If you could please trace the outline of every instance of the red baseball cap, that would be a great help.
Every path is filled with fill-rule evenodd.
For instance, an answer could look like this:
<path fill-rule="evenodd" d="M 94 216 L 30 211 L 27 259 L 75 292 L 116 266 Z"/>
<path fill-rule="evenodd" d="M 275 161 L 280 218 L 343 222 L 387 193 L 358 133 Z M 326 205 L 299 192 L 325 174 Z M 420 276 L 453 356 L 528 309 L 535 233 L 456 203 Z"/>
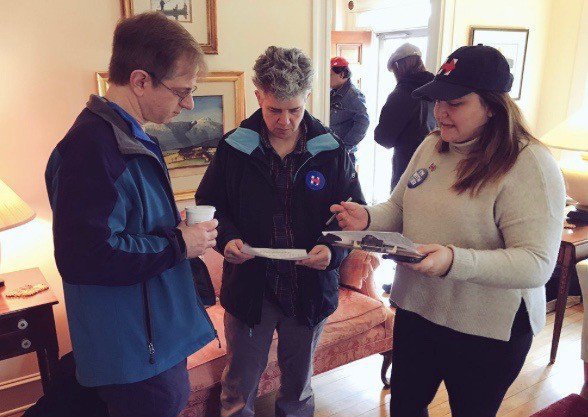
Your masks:
<path fill-rule="evenodd" d="M 340 67 L 348 67 L 349 65 L 348 61 L 345 58 L 341 57 L 332 57 L 330 63 L 331 68 Z"/>

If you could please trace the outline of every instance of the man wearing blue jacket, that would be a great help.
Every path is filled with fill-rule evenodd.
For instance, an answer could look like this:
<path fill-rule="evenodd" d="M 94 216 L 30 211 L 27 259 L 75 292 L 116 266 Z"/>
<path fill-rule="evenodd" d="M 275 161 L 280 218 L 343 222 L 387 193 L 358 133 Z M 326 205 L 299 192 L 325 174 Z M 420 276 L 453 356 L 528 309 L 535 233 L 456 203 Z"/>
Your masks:
<path fill-rule="evenodd" d="M 109 73 L 110 88 L 104 98 L 93 95 L 68 132 L 52 153 L 46 171 L 46 182 L 54 217 L 53 225 L 56 262 L 63 279 L 64 293 L 76 365 L 76 376 L 81 385 L 95 388 L 108 407 L 110 417 L 176 417 L 187 403 L 189 392 L 186 358 L 215 338 L 215 332 L 195 290 L 189 258 L 195 258 L 216 243 L 216 220 L 189 226 L 181 222 L 174 200 L 167 170 L 157 140 L 146 134 L 142 127 L 145 122 L 167 123 L 184 109 L 191 110 L 194 105 L 192 95 L 198 74 L 205 68 L 202 51 L 195 40 L 180 24 L 166 18 L 163 14 L 153 12 L 138 15 L 120 22 L 115 31 Z"/>
<path fill-rule="evenodd" d="M 365 98 L 363 94 L 351 81 L 351 74 L 348 61 L 342 57 L 335 57 L 331 59 L 330 82 L 331 91 L 330 96 L 330 128 L 339 138 L 343 143 L 351 158 L 354 166 L 356 162 L 355 152 L 356 154 L 358 144 L 364 139 L 369 125 L 369 117 L 367 111 Z"/>

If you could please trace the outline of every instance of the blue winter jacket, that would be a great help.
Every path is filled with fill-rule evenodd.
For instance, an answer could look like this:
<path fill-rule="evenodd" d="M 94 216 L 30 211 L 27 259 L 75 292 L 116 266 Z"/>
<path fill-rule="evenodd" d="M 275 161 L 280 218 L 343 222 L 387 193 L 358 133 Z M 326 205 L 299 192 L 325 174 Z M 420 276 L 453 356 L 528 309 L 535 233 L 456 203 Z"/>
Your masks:
<path fill-rule="evenodd" d="M 344 144 L 346 149 L 350 153 L 355 153 L 357 150 L 357 146 L 365 137 L 369 124 L 369 117 L 367 111 L 365 98 L 362 92 L 349 81 L 348 79 L 342 86 L 335 90 L 331 90 L 330 109 L 330 122 L 329 126 Z"/>
<path fill-rule="evenodd" d="M 132 135 L 131 127 L 102 98 L 92 95 L 90 100 L 62 141 L 57 145 L 50 158 L 46 172 L 46 184 L 53 212 L 53 226 L 56 262 L 64 282 L 64 293 L 79 382 L 85 386 L 132 383 L 152 377 L 172 367 L 211 341 L 215 332 L 196 292 L 183 238 L 176 227 L 180 221 L 166 169 L 154 153 L 147 149 L 140 140 Z"/>

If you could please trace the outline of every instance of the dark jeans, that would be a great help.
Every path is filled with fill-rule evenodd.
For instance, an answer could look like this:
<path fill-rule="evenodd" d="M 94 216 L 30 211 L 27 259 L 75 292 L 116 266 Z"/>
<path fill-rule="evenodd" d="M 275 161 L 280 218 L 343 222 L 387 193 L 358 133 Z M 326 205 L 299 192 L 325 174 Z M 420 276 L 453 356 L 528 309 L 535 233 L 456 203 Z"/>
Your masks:
<path fill-rule="evenodd" d="M 453 417 L 494 417 L 502 401 L 507 390 L 519 374 L 531 345 L 532 334 L 526 309 L 522 303 L 514 321 L 511 339 L 508 342 L 464 334 L 433 323 L 413 313 L 397 308 L 393 338 L 394 342 L 391 384 L 391 417 L 428 417 L 427 407 L 435 396 L 441 381 L 445 382 L 449 397 L 449 401 Z"/>
<path fill-rule="evenodd" d="M 106 402 L 110 417 L 177 417 L 186 405 L 189 397 L 190 389 L 185 359 L 180 363 L 156 376 L 143 381 L 127 384 L 102 386 L 97 389 L 100 397 Z"/>

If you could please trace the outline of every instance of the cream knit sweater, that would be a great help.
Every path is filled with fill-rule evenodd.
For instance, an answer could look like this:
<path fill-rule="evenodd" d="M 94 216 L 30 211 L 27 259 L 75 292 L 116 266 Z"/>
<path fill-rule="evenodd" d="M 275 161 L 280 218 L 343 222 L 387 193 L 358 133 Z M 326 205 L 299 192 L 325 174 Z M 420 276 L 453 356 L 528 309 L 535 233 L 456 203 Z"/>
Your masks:
<path fill-rule="evenodd" d="M 530 144 L 522 150 L 515 164 L 505 177 L 497 183 L 483 188 L 478 196 L 472 198 L 468 192 L 459 195 L 451 189 L 455 176 L 456 165 L 472 147 L 473 141 L 460 144 L 451 144 L 449 153 L 438 153 L 434 148 L 439 136 L 430 134 L 415 153 L 399 183 L 387 202 L 368 208 L 371 220 L 369 230 L 399 231 L 418 244 L 435 243 L 450 246 L 454 252 L 453 265 L 444 278 L 431 278 L 399 265 L 390 296 L 400 307 L 418 314 L 428 320 L 463 333 L 503 340 L 509 340 L 514 317 L 523 298 L 528 311 L 533 332 L 537 333 L 545 325 L 545 284 L 554 270 L 561 238 L 565 203 L 565 192 L 563 179 L 556 163 L 547 149 L 537 144 Z M 413 174 L 421 168 L 429 172 L 427 178 L 415 188 L 409 188 L 407 184 Z"/>

